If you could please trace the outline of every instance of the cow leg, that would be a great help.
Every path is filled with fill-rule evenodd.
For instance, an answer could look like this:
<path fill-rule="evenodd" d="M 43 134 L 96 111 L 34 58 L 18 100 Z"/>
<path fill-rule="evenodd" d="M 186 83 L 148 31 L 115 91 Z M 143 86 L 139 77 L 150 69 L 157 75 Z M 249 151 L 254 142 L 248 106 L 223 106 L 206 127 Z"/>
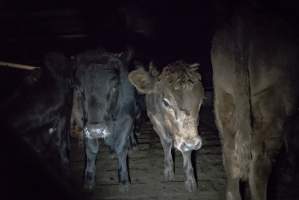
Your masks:
<path fill-rule="evenodd" d="M 233 140 L 229 142 L 225 138 L 223 142 L 224 143 L 227 145 L 226 148 L 223 149 L 223 162 L 226 173 L 226 192 L 225 194 L 226 198 L 224 199 L 229 200 L 241 200 L 240 187 L 240 178 L 233 175 L 234 168 L 236 168 L 236 166 L 235 166 L 231 156 L 233 153 L 234 152 L 227 147 L 230 146 L 231 146 L 234 141 Z"/>
<path fill-rule="evenodd" d="M 232 174 L 228 171 L 232 171 L 233 165 L 232 167 L 231 163 L 226 163 L 224 160 L 224 166 L 227 172 L 226 174 L 227 176 L 226 188 L 226 192 L 225 197 L 226 195 L 226 200 L 241 200 L 240 187 L 240 179 L 232 176 Z"/>
<path fill-rule="evenodd" d="M 174 179 L 173 161 L 172 152 L 172 142 L 170 142 L 166 140 L 165 139 L 160 137 L 160 138 L 164 153 L 164 177 L 166 181 L 173 181 Z"/>
<path fill-rule="evenodd" d="M 120 190 L 123 191 L 128 191 L 129 187 L 129 176 L 128 172 L 127 159 L 128 151 L 129 150 L 125 149 L 124 150 L 119 153 L 118 152 L 117 158 L 118 156 L 118 175 L 119 181 L 121 184 Z"/>
<path fill-rule="evenodd" d="M 191 155 L 192 151 L 184 151 L 186 152 L 182 152 L 183 158 L 183 166 L 185 171 L 186 177 L 185 185 L 186 189 L 190 192 L 192 192 L 196 191 L 197 187 L 197 183 L 194 176 L 194 172 L 191 160 Z"/>
<path fill-rule="evenodd" d="M 174 175 L 172 151 L 173 143 L 172 139 L 166 135 L 166 132 L 164 128 L 161 124 L 159 120 L 160 119 L 158 119 L 152 115 L 149 115 L 149 117 L 154 125 L 153 129 L 155 130 L 155 131 L 159 136 L 163 149 L 164 153 L 164 175 L 165 181 L 170 181 L 174 180 Z"/>
<path fill-rule="evenodd" d="M 216 122 L 219 132 L 221 139 L 223 151 L 223 163 L 225 170 L 227 179 L 226 188 L 226 200 L 241 200 L 240 189 L 240 178 L 234 174 L 235 169 L 238 169 L 234 162 L 232 155 L 234 154 L 233 149 L 234 151 L 235 142 L 234 140 L 235 132 L 234 128 L 235 108 L 233 96 L 223 90 L 215 85 L 215 101 L 214 106 Z"/>
<path fill-rule="evenodd" d="M 136 120 L 134 120 L 133 125 L 132 123 L 133 129 L 132 127 L 133 131 L 131 131 L 130 136 L 130 148 L 131 146 L 133 150 L 134 149 L 137 148 L 137 144 L 138 144 L 136 137 L 138 135 L 140 135 L 140 131 L 139 133 L 137 132 L 141 130 L 140 129 L 136 127 L 138 126 L 136 122 Z"/>
<path fill-rule="evenodd" d="M 122 116 L 122 118 L 116 122 L 115 127 L 118 127 L 114 130 L 116 135 L 117 134 L 119 135 L 118 136 L 114 142 L 113 147 L 116 153 L 118 160 L 118 174 L 119 182 L 121 183 L 120 190 L 121 191 L 128 191 L 129 187 L 130 179 L 129 181 L 128 164 L 127 162 L 128 158 L 128 151 L 130 143 L 130 139 L 131 140 L 133 136 L 134 126 L 134 121 L 132 116 L 128 115 L 124 116 Z"/>
<path fill-rule="evenodd" d="M 249 175 L 249 180 L 250 192 L 252 200 L 267 200 L 267 190 L 268 180 L 272 170 L 272 160 L 276 157 L 280 150 L 282 143 L 281 133 L 282 129 L 282 125 L 283 123 L 278 120 L 272 121 L 270 122 L 262 122 L 262 128 L 256 128 L 255 133 L 256 137 L 254 139 L 254 148 L 252 154 L 252 160 L 250 164 Z"/>
<path fill-rule="evenodd" d="M 268 156 L 262 155 L 254 155 L 253 159 L 250 166 L 249 181 L 251 197 L 252 200 L 266 200 L 267 198 L 267 184 L 271 169 L 271 162 L 269 158 L 266 157 Z"/>
<path fill-rule="evenodd" d="M 250 162 L 249 175 L 249 182 L 251 197 L 252 200 L 267 200 L 267 190 L 268 180 L 272 170 L 272 162 L 277 156 L 280 151 L 283 141 L 283 135 L 285 123 L 286 116 L 284 104 L 277 104 L 281 95 L 280 93 L 276 95 L 273 90 L 269 89 L 269 90 L 265 92 L 256 98 L 252 100 L 252 111 L 254 119 L 253 130 L 253 141 L 252 146 L 254 147 L 251 152 L 252 156 L 252 161 Z M 273 102 L 273 99 L 277 99 L 278 100 Z"/>
<path fill-rule="evenodd" d="M 59 120 L 57 127 L 57 138 L 56 142 L 57 148 L 59 151 L 59 155 L 63 171 L 64 170 L 66 174 L 66 175 L 70 175 L 70 169 L 69 152 L 68 140 L 69 140 L 68 130 L 66 126 L 67 126 L 65 117 Z M 51 131 L 53 130 L 49 130 L 49 134 Z"/>
<path fill-rule="evenodd" d="M 96 159 L 99 148 L 98 140 L 97 139 L 93 139 L 85 138 L 85 145 L 86 161 L 86 165 L 84 179 L 84 188 L 88 190 L 92 190 L 94 188 L 95 184 L 96 166 Z"/>

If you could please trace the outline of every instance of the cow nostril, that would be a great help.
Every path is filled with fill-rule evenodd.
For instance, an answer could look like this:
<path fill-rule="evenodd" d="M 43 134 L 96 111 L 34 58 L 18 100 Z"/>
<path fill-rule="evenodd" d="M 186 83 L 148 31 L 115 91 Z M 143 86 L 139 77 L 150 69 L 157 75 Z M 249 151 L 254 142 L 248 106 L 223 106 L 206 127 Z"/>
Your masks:
<path fill-rule="evenodd" d="M 189 148 L 192 148 L 194 145 L 191 143 L 185 143 L 185 146 Z"/>
<path fill-rule="evenodd" d="M 198 139 L 195 144 L 194 147 L 195 150 L 197 150 L 201 148 L 202 144 L 202 143 L 201 139 Z"/>
<path fill-rule="evenodd" d="M 191 143 L 182 142 L 180 146 L 180 150 L 183 151 L 188 151 L 193 150 L 194 145 Z"/>

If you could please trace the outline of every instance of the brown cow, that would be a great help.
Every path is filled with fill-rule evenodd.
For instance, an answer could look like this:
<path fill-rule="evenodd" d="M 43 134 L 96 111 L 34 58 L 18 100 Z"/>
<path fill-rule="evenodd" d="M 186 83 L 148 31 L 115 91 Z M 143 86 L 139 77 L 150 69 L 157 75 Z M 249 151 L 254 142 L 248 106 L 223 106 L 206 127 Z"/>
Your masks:
<path fill-rule="evenodd" d="M 213 70 L 213 80 L 215 91 L 215 106 L 216 121 L 222 140 L 224 165 L 227 176 L 226 200 L 239 200 L 243 198 L 240 192 L 240 182 L 245 181 L 249 183 L 248 195 L 254 200 L 267 200 L 267 185 L 273 162 L 283 143 L 284 128 L 288 122 L 288 118 L 295 114 L 298 109 L 298 47 L 293 40 L 288 28 L 284 26 L 282 22 L 271 17 L 261 16 L 255 13 L 249 13 L 243 12 L 242 15 L 236 15 L 229 24 L 215 34 L 212 45 L 211 55 Z"/>
<path fill-rule="evenodd" d="M 172 151 L 173 145 L 182 152 L 184 161 L 184 167 L 187 178 L 185 184 L 188 191 L 194 191 L 196 188 L 196 182 L 191 161 L 191 152 L 200 148 L 202 143 L 197 129 L 198 123 L 198 114 L 204 98 L 204 90 L 200 80 L 201 78 L 200 74 L 196 72 L 198 64 L 189 65 L 183 62 L 175 62 L 165 67 L 160 75 L 155 69 L 150 73 L 141 68 L 130 73 L 129 78 L 130 82 L 138 89 L 138 91 L 146 95 L 146 105 L 147 113 L 153 125 L 154 129 L 159 136 L 164 150 L 165 158 L 165 166 L 164 173 L 166 180 L 174 180 Z M 152 65 L 150 68 L 153 69 Z"/>

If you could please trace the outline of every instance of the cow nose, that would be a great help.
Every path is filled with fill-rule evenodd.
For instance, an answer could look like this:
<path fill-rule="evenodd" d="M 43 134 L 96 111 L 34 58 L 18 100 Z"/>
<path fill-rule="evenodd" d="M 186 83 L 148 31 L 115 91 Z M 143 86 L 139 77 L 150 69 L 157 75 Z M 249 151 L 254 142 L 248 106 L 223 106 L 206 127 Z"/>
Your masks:
<path fill-rule="evenodd" d="M 104 138 L 110 135 L 110 131 L 108 129 L 107 125 L 103 123 L 88 123 L 85 127 L 83 131 L 84 131 L 85 137 L 92 139 L 100 138 Z"/>
<path fill-rule="evenodd" d="M 182 142 L 180 146 L 180 150 L 183 151 L 197 150 L 201 148 L 202 144 L 201 137 L 200 139 L 199 137 L 195 139 L 191 142 Z"/>

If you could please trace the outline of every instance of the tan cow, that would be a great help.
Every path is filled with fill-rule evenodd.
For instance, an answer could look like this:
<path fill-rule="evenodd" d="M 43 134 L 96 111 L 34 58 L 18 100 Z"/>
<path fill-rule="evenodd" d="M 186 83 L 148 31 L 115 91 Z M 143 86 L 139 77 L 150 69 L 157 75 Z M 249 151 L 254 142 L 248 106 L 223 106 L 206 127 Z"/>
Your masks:
<path fill-rule="evenodd" d="M 185 184 L 188 191 L 194 191 L 197 185 L 194 176 L 193 168 L 191 162 L 191 152 L 200 148 L 202 144 L 201 138 L 198 134 L 198 114 L 204 98 L 204 90 L 201 81 L 201 77 L 197 71 L 197 64 L 189 65 L 181 61 L 180 61 L 167 65 L 160 74 L 155 70 L 148 72 L 141 68 L 130 73 L 129 78 L 130 82 L 137 88 L 139 92 L 144 93 L 146 97 L 146 110 L 155 130 L 159 136 L 164 150 L 165 158 L 164 167 L 165 165 L 164 173 L 166 180 L 174 180 L 172 150 L 173 146 L 182 152 L 184 163 L 184 167 L 187 179 Z M 154 69 L 151 65 L 149 69 Z"/>
<path fill-rule="evenodd" d="M 215 106 L 216 121 L 222 140 L 224 165 L 227 176 L 226 200 L 239 200 L 243 198 L 240 192 L 240 182 L 245 181 L 249 183 L 249 193 L 243 195 L 250 195 L 251 200 L 266 200 L 268 179 L 271 172 L 273 162 L 283 143 L 284 129 L 288 122 L 288 118 L 295 114 L 298 110 L 298 68 L 299 60 L 298 47 L 287 27 L 280 21 L 272 16 L 267 16 L 241 10 L 242 15 L 237 15 L 222 29 L 216 32 L 212 44 L 211 56 L 213 69 L 213 80 L 215 91 Z"/>

